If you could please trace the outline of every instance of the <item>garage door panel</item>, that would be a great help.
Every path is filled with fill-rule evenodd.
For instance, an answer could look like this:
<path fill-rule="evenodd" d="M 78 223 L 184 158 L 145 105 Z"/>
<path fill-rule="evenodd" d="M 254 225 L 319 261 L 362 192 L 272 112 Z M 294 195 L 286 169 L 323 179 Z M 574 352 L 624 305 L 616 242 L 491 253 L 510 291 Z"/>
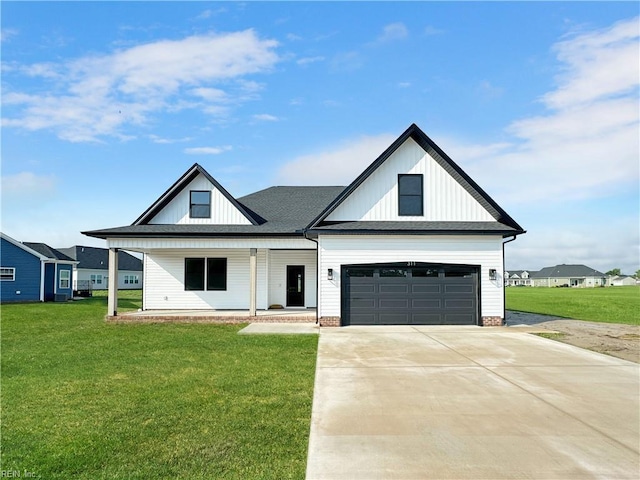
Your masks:
<path fill-rule="evenodd" d="M 471 325 L 474 319 L 474 316 L 470 314 L 444 314 L 444 324 L 451 325 Z"/>
<path fill-rule="evenodd" d="M 409 314 L 400 312 L 388 313 L 381 312 L 379 315 L 379 323 L 385 325 L 403 325 L 409 323 Z"/>
<path fill-rule="evenodd" d="M 471 299 L 445 299 L 445 309 L 469 309 L 474 307 L 474 301 Z"/>
<path fill-rule="evenodd" d="M 442 308 L 442 300 L 438 298 L 434 299 L 428 299 L 420 298 L 416 299 L 414 298 L 411 302 L 411 307 L 414 309 L 438 309 Z"/>
<path fill-rule="evenodd" d="M 343 296 L 343 324 L 362 325 L 439 325 L 443 324 L 458 325 L 477 325 L 478 309 L 477 267 L 466 267 L 458 265 L 424 266 L 409 267 L 396 264 L 387 264 L 379 266 L 372 265 L 355 267 L 353 271 L 347 265 L 342 288 Z"/>
<path fill-rule="evenodd" d="M 361 314 L 359 313 L 351 314 L 351 324 L 358 325 L 372 325 L 377 323 L 376 318 L 377 320 L 377 315 L 372 312 L 370 313 Z"/>
<path fill-rule="evenodd" d="M 473 294 L 475 289 L 473 284 L 464 285 L 456 284 L 450 284 L 448 285 L 444 285 L 444 293 L 447 294 L 461 293 L 462 294 Z"/>
<path fill-rule="evenodd" d="M 384 309 L 405 309 L 409 308 L 409 299 L 403 298 L 379 298 L 379 308 Z"/>
<path fill-rule="evenodd" d="M 376 299 L 374 298 L 353 298 L 351 301 L 351 308 L 354 309 L 371 308 L 375 308 L 376 306 Z"/>
<path fill-rule="evenodd" d="M 364 283 L 360 284 L 356 283 L 357 284 L 351 284 L 350 286 L 350 290 L 352 294 L 355 293 L 368 293 L 372 294 L 376 293 L 376 285 L 374 284 Z"/>
<path fill-rule="evenodd" d="M 413 313 L 412 316 L 411 323 L 418 325 L 439 325 L 444 323 L 444 317 L 442 314 L 428 313 Z"/>
<path fill-rule="evenodd" d="M 384 294 L 407 294 L 409 290 L 409 285 L 405 284 L 398 284 L 381 283 L 379 286 L 379 293 Z"/>
<path fill-rule="evenodd" d="M 414 294 L 438 294 L 442 293 L 442 285 L 434 284 L 436 285 L 430 284 L 411 284 L 411 292 Z"/>

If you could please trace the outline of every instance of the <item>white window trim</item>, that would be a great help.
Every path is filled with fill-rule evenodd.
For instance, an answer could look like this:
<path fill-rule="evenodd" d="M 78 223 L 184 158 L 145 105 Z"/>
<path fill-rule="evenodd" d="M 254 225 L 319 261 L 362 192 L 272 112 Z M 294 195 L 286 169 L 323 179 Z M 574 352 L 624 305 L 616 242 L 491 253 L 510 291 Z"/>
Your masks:
<path fill-rule="evenodd" d="M 71 284 L 71 271 L 64 269 L 63 270 L 59 270 L 59 279 L 58 288 L 61 289 L 69 289 Z M 67 285 L 63 287 L 63 281 L 67 281 Z M 63 278 L 63 274 L 67 274 L 67 278 Z"/>
<path fill-rule="evenodd" d="M 0 281 L 15 281 L 15 267 L 0 267 L 0 270 L 10 270 L 11 272 L 12 278 L 0 278 Z M 6 273 L 9 274 L 9 272 Z M 3 274 L 4 276 L 4 271 Z"/>

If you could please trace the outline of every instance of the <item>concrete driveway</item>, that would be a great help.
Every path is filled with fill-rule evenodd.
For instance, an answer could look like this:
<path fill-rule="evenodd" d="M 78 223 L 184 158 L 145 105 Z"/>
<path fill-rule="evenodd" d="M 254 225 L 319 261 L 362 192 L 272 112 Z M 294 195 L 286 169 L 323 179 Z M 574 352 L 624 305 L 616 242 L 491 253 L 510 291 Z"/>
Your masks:
<path fill-rule="evenodd" d="M 507 328 L 455 327 L 400 327 L 354 327 L 321 329 L 317 364 L 307 471 L 307 479 L 581 479 L 640 479 L 640 374 L 639 365 Z"/>

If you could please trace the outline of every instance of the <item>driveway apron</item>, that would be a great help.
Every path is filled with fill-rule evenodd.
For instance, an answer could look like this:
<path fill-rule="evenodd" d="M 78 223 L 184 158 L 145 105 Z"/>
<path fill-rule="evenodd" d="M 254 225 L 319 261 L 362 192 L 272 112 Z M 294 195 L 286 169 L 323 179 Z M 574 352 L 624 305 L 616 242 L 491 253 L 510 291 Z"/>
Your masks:
<path fill-rule="evenodd" d="M 324 328 L 320 333 L 306 479 L 563 479 L 640 479 L 640 365 L 528 334 L 514 328 L 377 326 L 369 327 Z"/>

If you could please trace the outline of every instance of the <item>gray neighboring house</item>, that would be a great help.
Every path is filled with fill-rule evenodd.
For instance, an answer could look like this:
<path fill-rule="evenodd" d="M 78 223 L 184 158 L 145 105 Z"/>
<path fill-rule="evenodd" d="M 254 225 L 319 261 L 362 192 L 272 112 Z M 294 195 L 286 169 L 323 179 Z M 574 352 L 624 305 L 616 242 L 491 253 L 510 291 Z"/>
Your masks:
<path fill-rule="evenodd" d="M 589 287 L 601 287 L 607 285 L 607 277 L 605 274 L 585 265 L 569 265 L 563 264 L 550 267 L 546 267 L 532 274 L 533 286 L 540 287 L 576 287 L 580 288 Z"/>
<path fill-rule="evenodd" d="M 74 247 L 57 249 L 78 262 L 74 267 L 73 290 L 108 290 L 108 249 L 96 247 L 82 246 L 72 246 Z M 118 251 L 118 289 L 143 289 L 143 264 L 142 260 L 124 251 Z"/>
<path fill-rule="evenodd" d="M 528 270 L 510 270 L 504 272 L 505 286 L 533 286 L 532 280 L 531 276 L 536 272 Z"/>
<path fill-rule="evenodd" d="M 611 286 L 633 286 L 638 283 L 636 279 L 632 276 L 624 275 L 619 275 L 617 276 L 609 276 L 607 284 Z"/>

